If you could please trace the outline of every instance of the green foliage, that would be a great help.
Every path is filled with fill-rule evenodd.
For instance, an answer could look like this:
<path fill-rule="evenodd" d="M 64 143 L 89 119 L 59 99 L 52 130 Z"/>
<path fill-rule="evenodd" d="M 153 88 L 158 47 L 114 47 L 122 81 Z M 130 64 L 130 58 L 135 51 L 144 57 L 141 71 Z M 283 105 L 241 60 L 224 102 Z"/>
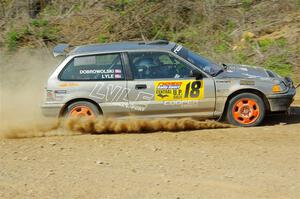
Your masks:
<path fill-rule="evenodd" d="M 56 28 L 46 27 L 36 32 L 36 36 L 37 36 L 42 39 L 44 40 L 48 40 L 46 41 L 50 40 L 51 41 L 57 39 L 57 34 L 58 30 Z"/>
<path fill-rule="evenodd" d="M 167 39 L 181 44 L 190 49 L 218 62 L 239 63 L 254 65 L 264 65 L 282 74 L 288 74 L 291 70 L 291 66 L 287 60 L 294 62 L 300 50 L 296 51 L 296 43 L 287 46 L 287 41 L 292 42 L 285 33 L 286 38 L 272 38 L 272 31 L 281 31 L 281 25 L 276 23 L 270 29 L 267 25 L 277 20 L 276 13 L 283 7 L 291 11 L 300 10 L 300 0 L 288 0 L 289 3 L 278 1 L 270 3 L 256 0 L 243 0 L 231 2 L 186 0 L 183 4 L 181 1 L 141 0 L 107 0 L 94 4 L 86 0 L 76 1 L 71 4 L 67 2 L 51 1 L 42 11 L 37 19 L 32 19 L 25 25 L 21 27 L 13 26 L 11 31 L 7 33 L 5 42 L 8 49 L 14 49 L 27 43 L 37 45 L 41 42 L 31 42 L 35 40 L 43 41 L 47 45 L 51 45 L 59 40 L 57 27 L 61 27 L 64 33 L 68 34 L 65 39 L 71 38 L 78 34 L 86 34 L 88 37 L 78 37 L 78 43 L 89 43 L 94 42 L 103 43 L 114 41 L 152 39 Z M 98 32 L 88 28 L 90 21 L 94 21 L 93 26 L 99 30 Z M 57 20 L 60 15 L 65 19 Z M 74 32 L 72 27 L 78 27 Z M 53 26 L 52 19 L 57 26 Z M 66 22 L 71 25 L 65 26 Z"/>
<path fill-rule="evenodd" d="M 43 27 L 48 25 L 48 20 L 44 19 L 34 19 L 31 21 L 31 25 L 35 27 Z"/>
<path fill-rule="evenodd" d="M 220 32 L 220 35 L 219 36 L 222 41 L 231 42 L 232 42 L 232 39 L 228 33 L 224 32 Z"/>
<path fill-rule="evenodd" d="M 16 49 L 19 38 L 19 35 L 17 31 L 16 30 L 12 30 L 8 32 L 7 31 L 6 38 L 6 42 L 5 40 L 6 45 L 9 50 L 14 50 Z"/>
<path fill-rule="evenodd" d="M 116 0 L 116 3 L 119 4 L 127 4 L 131 2 L 131 0 Z"/>
<path fill-rule="evenodd" d="M 158 16 L 154 21 L 153 26 L 151 28 L 150 33 L 150 37 L 158 39 L 166 39 L 166 33 L 164 29 L 163 30 L 160 23 L 161 19 L 159 19 L 160 17 Z"/>
<path fill-rule="evenodd" d="M 247 57 L 244 52 L 241 51 L 241 52 L 236 53 L 234 59 L 235 59 L 237 63 L 244 64 L 246 63 L 247 59 Z"/>
<path fill-rule="evenodd" d="M 272 56 L 267 59 L 264 64 L 265 67 L 269 69 L 274 71 L 283 76 L 289 76 L 292 72 L 292 68 L 291 64 L 288 63 L 286 57 L 282 55 L 280 56 Z"/>
<path fill-rule="evenodd" d="M 12 51 L 16 49 L 20 43 L 22 43 L 26 37 L 31 36 L 37 39 L 41 39 L 46 42 L 50 41 L 54 41 L 58 38 L 57 33 L 58 33 L 58 29 L 57 28 L 50 25 L 49 24 L 48 20 L 42 19 L 32 19 L 30 23 L 16 29 L 15 28 L 8 32 L 7 33 L 5 39 L 6 37 L 5 43 L 8 50 Z"/>
<path fill-rule="evenodd" d="M 44 19 L 34 19 L 31 21 L 32 31 L 33 32 L 29 32 L 38 38 L 40 38 L 46 41 L 51 41 L 57 39 L 57 32 L 58 32 L 57 28 L 50 26 L 48 20 Z"/>
<path fill-rule="evenodd" d="M 283 38 L 281 38 L 277 40 L 276 39 L 276 44 L 281 48 L 285 47 L 286 45 L 286 39 L 282 37 Z"/>
<path fill-rule="evenodd" d="M 258 41 L 259 46 L 263 52 L 266 52 L 269 48 L 271 46 L 275 44 L 275 41 L 270 39 L 263 39 Z"/>
<path fill-rule="evenodd" d="M 28 26 L 25 26 L 19 29 L 13 29 L 7 33 L 5 38 L 6 38 L 5 42 L 7 47 L 9 51 L 11 51 L 15 50 L 18 46 L 19 42 L 27 35 L 31 35 L 32 34 Z"/>
<path fill-rule="evenodd" d="M 78 12 L 80 12 L 82 8 L 82 5 L 80 4 L 75 4 L 74 6 L 74 10 Z"/>
<path fill-rule="evenodd" d="M 227 31 L 232 31 L 236 26 L 235 22 L 229 19 L 226 24 L 226 27 Z"/>
<path fill-rule="evenodd" d="M 298 0 L 296 2 L 296 6 L 297 10 L 300 10 L 300 1 Z"/>
<path fill-rule="evenodd" d="M 193 50 L 196 50 L 199 45 L 195 42 L 198 41 L 199 41 L 199 35 L 198 31 L 196 27 L 189 27 L 179 32 L 175 32 L 170 34 L 168 31 L 164 32 L 160 32 L 160 37 L 156 37 L 159 38 L 164 39 L 168 39 L 178 43 L 183 44 L 187 47 Z M 203 39 L 203 37 L 200 38 Z"/>
<path fill-rule="evenodd" d="M 253 3 L 253 0 L 241 0 L 242 5 L 245 9 L 249 9 Z"/>
<path fill-rule="evenodd" d="M 228 46 L 224 43 L 220 43 L 222 44 L 216 45 L 215 50 L 217 53 L 223 53 L 227 51 L 228 51 Z"/>
<path fill-rule="evenodd" d="M 107 37 L 105 35 L 101 34 L 99 34 L 98 37 L 98 42 L 101 43 L 106 43 L 107 39 Z"/>
<path fill-rule="evenodd" d="M 266 52 L 267 51 L 272 47 L 276 45 L 276 46 L 280 48 L 284 48 L 286 45 L 286 40 L 285 38 L 281 38 L 276 40 L 268 39 L 263 39 L 258 41 L 259 47 L 261 48 L 262 52 Z"/>
<path fill-rule="evenodd" d="M 124 11 L 126 6 L 133 0 L 115 0 L 114 4 L 112 8 L 118 11 Z"/>
<path fill-rule="evenodd" d="M 44 8 L 43 13 L 45 16 L 55 16 L 59 15 L 59 10 L 55 8 L 52 4 L 49 4 Z"/>
<path fill-rule="evenodd" d="M 228 43 L 232 42 L 232 40 L 228 33 L 226 32 L 218 32 L 220 33 L 216 33 L 214 37 L 216 38 L 212 38 L 212 39 L 218 42 L 215 44 L 213 48 L 216 53 L 224 53 L 230 50 L 229 45 L 228 47 Z"/>

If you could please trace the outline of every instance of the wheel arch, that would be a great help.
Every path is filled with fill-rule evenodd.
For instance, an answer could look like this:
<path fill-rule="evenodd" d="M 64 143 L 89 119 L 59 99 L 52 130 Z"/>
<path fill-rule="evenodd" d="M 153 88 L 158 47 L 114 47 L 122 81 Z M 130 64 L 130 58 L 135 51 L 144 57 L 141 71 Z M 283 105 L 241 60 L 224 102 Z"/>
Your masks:
<path fill-rule="evenodd" d="M 66 111 L 68 106 L 73 103 L 80 101 L 84 101 L 89 102 L 95 105 L 99 111 L 100 114 L 103 114 L 103 112 L 99 104 L 97 103 L 93 100 L 86 98 L 76 98 L 71 100 L 70 100 L 64 104 L 64 105 L 61 109 L 59 115 L 59 117 L 63 117 Z"/>
<path fill-rule="evenodd" d="M 224 119 L 226 115 L 226 112 L 228 108 L 229 102 L 232 98 L 239 94 L 244 93 L 250 93 L 255 94 L 260 97 L 261 97 L 265 105 L 267 113 L 268 112 L 270 111 L 270 105 L 268 100 L 264 93 L 256 89 L 252 88 L 246 88 L 244 89 L 240 89 L 233 92 L 227 97 L 226 101 L 221 117 L 221 119 Z"/>

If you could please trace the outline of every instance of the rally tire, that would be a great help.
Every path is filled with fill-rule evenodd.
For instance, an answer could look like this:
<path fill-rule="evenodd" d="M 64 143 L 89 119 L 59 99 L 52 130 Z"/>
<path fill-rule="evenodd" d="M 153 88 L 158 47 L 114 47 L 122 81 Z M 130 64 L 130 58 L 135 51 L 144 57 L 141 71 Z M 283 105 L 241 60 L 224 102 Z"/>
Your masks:
<path fill-rule="evenodd" d="M 78 101 L 71 104 L 67 107 L 64 115 L 66 118 L 73 117 L 89 117 L 94 118 L 99 116 L 100 114 L 99 110 L 97 106 L 90 102 L 84 101 Z"/>
<path fill-rule="evenodd" d="M 228 122 L 236 126 L 247 127 L 256 126 L 260 124 L 264 120 L 266 112 L 266 107 L 262 98 L 257 95 L 250 93 L 242 93 L 235 96 L 231 99 L 230 99 L 227 110 L 227 114 L 226 117 Z"/>

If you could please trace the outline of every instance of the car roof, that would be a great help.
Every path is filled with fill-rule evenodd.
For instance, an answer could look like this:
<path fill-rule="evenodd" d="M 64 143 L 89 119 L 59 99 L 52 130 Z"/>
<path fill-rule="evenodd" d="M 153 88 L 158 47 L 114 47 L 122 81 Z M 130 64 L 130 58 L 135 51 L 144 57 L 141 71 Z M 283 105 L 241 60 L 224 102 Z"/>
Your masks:
<path fill-rule="evenodd" d="M 103 44 L 92 44 L 79 46 L 75 47 L 72 51 L 69 52 L 69 55 L 86 54 L 93 53 L 114 52 L 132 51 L 137 50 L 162 50 L 171 51 L 174 46 L 177 45 L 173 42 L 169 42 L 164 40 L 156 40 L 158 41 L 146 42 L 118 42 Z"/>

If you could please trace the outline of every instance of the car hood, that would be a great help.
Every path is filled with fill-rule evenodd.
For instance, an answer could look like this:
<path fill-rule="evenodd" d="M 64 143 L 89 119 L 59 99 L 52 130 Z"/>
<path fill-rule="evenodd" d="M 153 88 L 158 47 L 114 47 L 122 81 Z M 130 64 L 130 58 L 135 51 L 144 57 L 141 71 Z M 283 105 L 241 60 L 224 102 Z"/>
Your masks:
<path fill-rule="evenodd" d="M 266 70 L 264 68 L 256 66 L 243 65 L 235 64 L 226 64 L 227 67 L 224 72 L 219 75 L 223 77 L 234 78 L 266 78 L 270 77 Z"/>

